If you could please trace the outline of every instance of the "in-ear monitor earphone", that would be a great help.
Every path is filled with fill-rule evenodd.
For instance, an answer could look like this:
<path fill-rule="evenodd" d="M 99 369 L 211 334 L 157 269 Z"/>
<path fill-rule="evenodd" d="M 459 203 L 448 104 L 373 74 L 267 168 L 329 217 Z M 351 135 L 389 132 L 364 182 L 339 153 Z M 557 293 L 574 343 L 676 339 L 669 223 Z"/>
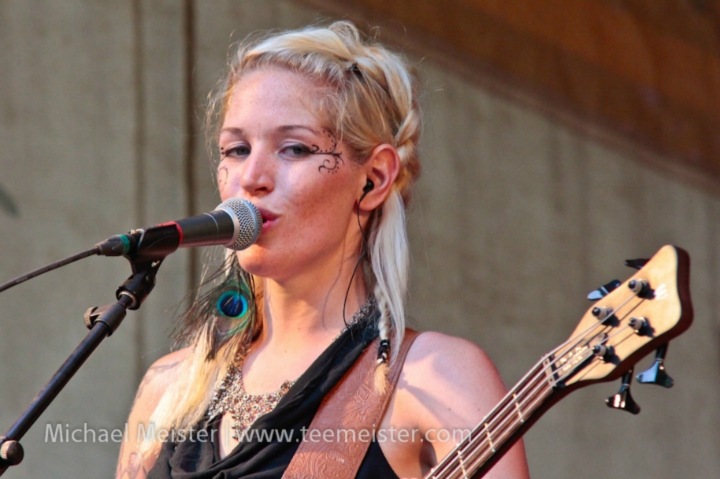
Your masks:
<path fill-rule="evenodd" d="M 366 185 L 363 188 L 363 192 L 366 194 L 372 190 L 373 188 L 374 190 L 374 183 L 371 179 L 367 179 Z"/>

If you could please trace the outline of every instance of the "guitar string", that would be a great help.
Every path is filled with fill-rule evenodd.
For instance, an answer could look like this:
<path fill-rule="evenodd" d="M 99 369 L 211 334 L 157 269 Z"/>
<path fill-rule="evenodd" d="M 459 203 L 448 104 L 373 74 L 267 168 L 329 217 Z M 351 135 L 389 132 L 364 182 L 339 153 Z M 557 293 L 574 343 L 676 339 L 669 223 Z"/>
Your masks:
<path fill-rule="evenodd" d="M 516 386 L 518 396 L 522 396 L 526 391 L 526 389 L 530 384 L 537 383 L 537 380 L 542 378 L 537 371 L 541 364 L 546 358 L 544 357 L 541 361 L 534 366 L 519 382 L 518 385 L 524 385 L 522 390 L 519 390 Z M 478 426 L 465 438 L 460 442 L 456 448 L 462 447 L 466 443 L 472 440 L 473 435 L 478 432 L 479 426 Z M 508 401 L 512 391 L 510 391 L 495 408 L 496 410 Z M 448 456 L 444 460 L 437 464 L 433 470 L 443 467 L 443 462 L 448 462 L 452 459 Z M 504 406 L 501 410 L 502 412 L 505 408 Z"/>
<path fill-rule="evenodd" d="M 538 390 L 547 384 L 544 380 L 543 376 L 537 372 L 538 369 L 543 370 L 542 366 L 543 360 L 536 364 L 531 373 L 530 381 L 517 391 L 515 401 L 519 398 L 523 408 L 526 408 L 529 401 L 533 407 L 539 401 L 543 399 L 543 390 L 538 398 Z M 479 461 L 486 452 L 478 449 L 477 444 L 480 437 L 485 439 L 481 442 L 486 443 L 488 439 L 483 436 L 479 436 L 479 427 L 476 427 L 471 433 L 456 449 L 460 449 L 465 450 L 464 456 L 466 464 L 470 462 L 473 469 Z M 454 455 L 449 455 L 434 468 L 430 477 L 438 477 L 439 473 L 456 475 L 459 472 L 456 465 L 451 472 L 447 470 L 455 460 Z M 501 402 L 500 406 L 504 405 L 499 414 L 502 414 L 502 422 L 507 424 L 508 414 L 508 403 L 512 394 L 508 394 Z M 501 438 L 496 433 L 494 437 Z M 481 423 L 480 426 L 484 425 L 486 423 Z M 470 449 L 469 453 L 466 449 Z"/>
<path fill-rule="evenodd" d="M 461 453 L 464 459 L 466 470 L 474 470 L 479 467 L 494 454 L 493 448 L 486 436 L 480 434 L 477 427 L 467 439 L 477 436 L 461 448 L 465 451 Z M 531 413 L 550 393 L 552 389 L 546 381 L 540 381 L 532 390 L 532 395 L 528 398 L 522 400 L 522 408 Z M 496 418 L 501 423 L 495 429 L 496 433 L 491 436 L 502 443 L 514 432 L 510 426 L 516 424 L 515 414 L 508 414 L 507 409 L 503 408 L 501 417 Z M 429 478 L 439 478 L 439 473 L 443 473 L 443 478 L 466 477 L 455 465 L 451 471 L 446 470 L 456 461 L 456 454 L 451 453 L 446 457 L 448 464 L 442 466 L 439 464 L 433 469 Z M 537 373 L 533 379 L 542 379 L 541 374 Z M 583 361 L 592 356 L 589 352 Z M 561 379 L 567 377 L 571 372 L 567 372 Z M 527 385 L 522 392 L 527 393 Z M 542 386 L 546 386 L 543 390 L 538 391 Z M 459 444 L 456 450 L 461 449 Z"/>
<path fill-rule="evenodd" d="M 494 454 L 494 448 L 489 438 L 480 435 L 471 440 L 469 444 L 463 446 L 461 442 L 456 449 L 456 454 L 451 454 L 447 457 L 455 460 L 456 455 L 464 455 L 465 469 L 473 470 Z M 515 414 L 508 414 L 507 408 L 503 408 L 502 415 L 492 422 L 500 422 L 499 426 L 495 426 L 494 432 L 491 436 L 502 444 L 513 432 L 512 428 L 508 427 L 516 423 Z M 526 411 L 531 412 L 535 409 L 539 402 L 546 398 L 553 388 L 549 387 L 542 391 L 540 395 L 537 395 L 538 386 L 547 385 L 543 380 L 533 388 L 530 398 L 532 400 L 528 407 L 528 399 L 522 399 L 521 401 Z M 446 471 L 447 474 L 452 474 L 454 478 L 456 473 L 461 473 L 460 478 L 467 477 L 464 470 L 458 471 L 456 465 L 452 471 Z M 429 477 L 436 478 L 440 471 L 441 465 L 439 464 L 431 472 Z M 526 392 L 527 384 L 520 393 L 515 395 L 515 403 L 518 397 L 522 396 Z M 593 355 L 590 351 L 587 351 L 581 361 L 583 362 Z M 566 379 L 573 371 L 569 371 L 561 376 L 559 380 Z M 479 432 L 478 428 L 467 438 L 465 442 Z M 469 447 L 473 448 L 468 457 L 468 452 L 463 450 Z M 533 379 L 537 379 L 541 376 L 538 372 Z M 479 444 L 475 444 L 481 436 L 482 440 Z M 447 464 L 444 469 L 446 469 L 452 464 Z M 543 362 L 537 364 L 536 369 Z M 511 418 L 513 422 L 507 423 Z M 543 370 L 548 370 L 546 366 Z M 468 466 L 468 461 L 472 463 Z M 480 424 L 485 426 L 485 423 Z"/>
<path fill-rule="evenodd" d="M 469 467 L 474 470 L 480 467 L 495 453 L 491 445 L 489 448 L 488 440 L 484 438 L 474 445 L 474 450 L 470 461 L 466 460 L 466 469 L 468 462 L 473 461 Z M 541 405 L 542 401 L 550 395 L 552 390 L 548 383 L 542 382 L 537 386 L 545 386 L 532 399 L 528 404 L 527 399 L 522 406 L 529 412 L 531 412 Z M 505 415 L 499 427 L 495 435 L 496 441 L 501 441 L 503 442 L 513 434 L 513 417 Z M 456 467 L 449 477 L 465 477 L 463 476 L 456 476 Z M 592 356 L 588 353 L 588 357 Z"/>
<path fill-rule="evenodd" d="M 494 448 L 489 438 L 485 437 L 479 427 L 487 424 L 483 422 L 463 441 L 456 448 L 457 453 L 448 455 L 447 459 L 451 459 L 443 469 L 447 469 L 455 459 L 456 454 L 461 454 L 464 458 L 466 471 L 470 462 L 469 469 L 472 470 L 482 465 L 485 460 L 494 454 Z M 549 386 L 538 394 L 538 388 L 550 385 L 544 381 L 536 382 L 537 379 L 542 379 L 542 373 L 547 373 L 548 367 L 540 368 L 544 360 L 538 363 L 533 369 L 542 369 L 532 376 L 532 382 L 523 386 L 510 402 L 515 405 L 518 398 L 528 395 L 527 387 L 535 384 L 530 393 L 530 397 L 521 399 L 521 409 L 530 412 L 534 411 L 539 402 L 545 399 L 553 389 Z M 514 432 L 509 426 L 516 424 L 515 413 L 510 413 L 507 409 L 512 404 L 506 404 L 495 419 L 488 424 L 499 422 L 494 428 L 494 433 L 490 436 L 501 443 Z M 466 477 L 463 470 L 459 471 L 456 465 L 452 471 L 445 472 L 454 475 L 444 477 L 453 477 L 457 473 L 461 473 L 460 477 Z M 432 471 L 430 477 L 436 478 L 442 467 L 439 463 Z M 594 355 L 589 350 L 583 353 L 583 358 L 578 362 L 583 362 Z M 573 371 L 569 371 L 558 378 L 558 382 L 568 377 Z M 507 403 L 511 397 L 510 393 L 500 404 Z M 468 453 L 467 448 L 473 448 Z M 621 329 L 627 329 L 627 325 Z M 482 439 L 478 445 L 479 438 Z M 620 321 L 625 320 L 626 316 Z"/>
<path fill-rule="evenodd" d="M 529 376 L 532 375 L 534 370 L 541 364 L 550 357 L 553 353 L 564 348 L 566 349 L 566 353 L 571 350 L 585 338 L 590 334 L 591 330 L 598 328 L 598 326 L 605 326 L 601 323 L 594 323 L 588 328 L 580 334 L 574 338 L 570 339 L 561 345 L 550 353 L 545 355 L 541 361 L 520 381 L 519 385 L 523 385 L 523 388 L 520 389 L 516 388 L 521 396 L 522 395 L 527 385 L 523 383 L 527 382 Z M 505 409 L 506 409 L 516 403 L 516 401 L 511 401 L 508 405 L 510 394 L 508 396 L 494 409 L 497 410 L 501 406 L 505 404 L 503 408 L 499 410 L 498 415 L 501 413 L 506 413 Z M 627 300 L 620 304 L 616 309 L 618 311 L 624 307 L 630 301 L 638 295 L 636 294 L 630 296 Z M 555 361 L 549 367 L 556 366 L 558 361 L 562 360 L 563 356 L 561 356 L 553 360 Z M 547 366 L 545 369 L 535 374 L 535 376 L 540 376 L 543 372 L 547 374 Z M 472 435 L 465 439 L 467 440 L 461 442 L 458 447 L 462 446 Z M 481 428 L 477 427 L 473 433 L 476 433 Z M 571 345 L 569 344 L 575 339 L 575 343 Z M 492 415 L 495 411 L 490 411 L 492 412 L 488 415 Z M 515 392 L 516 396 L 519 394 Z"/>
<path fill-rule="evenodd" d="M 474 463 L 481 459 L 488 451 L 487 446 L 490 445 L 490 452 L 494 448 L 489 439 L 493 437 L 503 443 L 505 438 L 513 432 L 507 428 L 516 423 L 515 412 L 507 411 L 514 406 L 519 406 L 521 410 L 527 407 L 527 399 L 517 399 L 528 395 L 527 388 L 535 384 L 530 392 L 532 400 L 530 407 L 527 411 L 532 412 L 538 402 L 544 399 L 547 395 L 537 395 L 538 386 L 545 386 L 545 380 L 536 385 L 536 380 L 545 378 L 552 369 L 563 356 L 553 359 L 551 363 L 542 367 L 541 365 L 551 356 L 559 350 L 565 349 L 566 353 L 570 351 L 595 329 L 606 326 L 601 323 L 595 323 L 580 334 L 562 344 L 544 357 L 520 382 L 521 387 L 517 388 L 506 395 L 496 409 L 502 406 L 490 422 L 482 422 L 453 450 L 465 456 L 463 461 L 468 462 L 468 453 L 460 452 L 472 446 L 475 451 L 471 451 L 470 460 Z M 432 470 L 430 477 L 436 477 L 437 473 L 446 468 L 456 461 L 455 454 L 451 453 Z M 615 309 L 614 314 L 618 314 L 625 305 L 638 295 L 635 293 L 622 303 Z M 630 326 L 627 324 L 608 337 L 600 342 L 605 343 Z M 480 427 L 489 428 L 491 424 L 494 432 L 489 438 L 483 435 Z M 577 363 L 582 363 L 594 354 L 590 350 L 581 353 L 582 358 Z M 561 381 L 573 372 L 572 369 L 555 381 Z M 552 386 L 541 392 L 551 392 Z M 568 347 L 574 338 L 575 345 Z M 536 368 L 541 368 L 539 372 L 533 373 Z M 525 379 L 532 374 L 531 381 Z M 621 324 L 629 313 L 620 320 Z M 451 473 L 457 472 L 457 467 L 455 467 Z M 476 444 L 481 437 L 482 441 Z M 484 451 L 479 449 L 485 447 Z M 473 463 L 472 468 L 476 467 Z"/>
<path fill-rule="evenodd" d="M 507 394 L 494 409 L 500 411 L 495 414 L 507 415 L 507 409 L 517 402 L 519 397 L 521 405 L 528 400 L 524 398 L 530 393 L 534 395 L 536 393 L 538 386 L 542 386 L 545 383 L 543 375 L 537 370 L 541 368 L 542 363 L 548 359 L 550 355 L 546 355 L 519 381 L 518 386 Z M 474 436 L 478 436 L 480 427 L 485 423 L 482 423 L 475 428 L 456 446 L 456 450 L 469 446 L 475 441 Z M 454 460 L 451 454 L 446 457 L 432 469 L 429 477 L 434 477 L 432 472 L 448 467 L 449 463 Z M 512 401 L 510 398 L 513 393 L 515 390 L 515 397 Z M 529 386 L 533 388 L 528 392 Z M 488 416 L 493 414 L 492 410 Z"/>
<path fill-rule="evenodd" d="M 583 337 L 599 324 L 603 323 L 592 323 L 587 329 L 579 333 L 574 337 L 578 340 L 573 345 L 568 347 L 568 343 L 569 343 L 575 338 L 569 338 L 566 342 L 561 344 L 551 351 L 546 355 L 550 356 L 565 348 L 572 349 L 578 345 L 581 342 Z M 617 313 L 633 299 L 637 297 L 637 293 L 635 293 L 626 300 L 619 305 L 613 312 L 613 314 Z"/>
<path fill-rule="evenodd" d="M 456 450 L 461 450 L 465 461 L 466 469 L 473 470 L 483 463 L 486 455 L 490 457 L 492 453 L 489 447 L 487 436 L 477 434 L 481 431 L 475 430 L 467 437 L 465 442 L 470 441 L 462 447 L 457 447 Z M 446 457 L 445 464 L 438 464 L 431 473 L 430 478 L 443 477 L 465 477 L 458 469 L 457 465 L 453 464 L 456 460 L 456 454 L 451 454 Z M 537 403 L 543 400 L 549 392 L 551 388 L 546 387 L 543 391 L 542 387 L 548 384 L 544 381 L 536 382 L 529 396 L 521 400 L 522 406 L 526 411 L 531 412 Z M 513 423 L 508 423 L 508 417 L 507 410 L 503 410 L 502 429 L 496 429 L 496 433 L 492 435 L 495 439 L 504 441 L 505 437 L 513 432 L 507 429 Z M 523 395 L 527 395 L 528 392 L 526 388 Z M 536 375 L 534 379 L 540 379 L 539 375 Z M 527 408 L 529 402 L 531 408 Z M 447 470 L 452 466 L 452 470 Z"/>
<path fill-rule="evenodd" d="M 548 366 L 543 367 L 543 363 L 549 358 L 546 356 L 532 368 L 528 374 L 529 378 L 521 382 L 520 387 L 514 388 L 516 397 L 512 398 L 512 391 L 506 395 L 496 409 L 495 418 L 489 422 L 496 429 L 495 423 L 506 425 L 512 406 L 516 403 L 520 404 L 522 409 L 531 412 L 536 403 L 545 397 L 542 393 L 549 391 L 550 389 L 546 380 Z M 478 449 L 478 439 L 483 438 L 482 444 L 487 446 L 487 438 L 481 435 L 480 426 L 484 426 L 487 422 L 482 422 L 455 448 L 463 451 L 467 462 L 472 462 L 474 466 L 478 459 L 478 454 L 483 455 L 487 452 Z M 454 455 L 449 455 L 434 468 L 432 477 L 451 466 L 455 459 Z M 538 397 L 538 390 L 546 386 L 545 391 L 540 391 L 540 397 Z M 458 472 L 455 464 L 453 474 Z M 511 418 L 515 418 L 514 411 Z M 527 409 L 529 402 L 531 407 Z"/>

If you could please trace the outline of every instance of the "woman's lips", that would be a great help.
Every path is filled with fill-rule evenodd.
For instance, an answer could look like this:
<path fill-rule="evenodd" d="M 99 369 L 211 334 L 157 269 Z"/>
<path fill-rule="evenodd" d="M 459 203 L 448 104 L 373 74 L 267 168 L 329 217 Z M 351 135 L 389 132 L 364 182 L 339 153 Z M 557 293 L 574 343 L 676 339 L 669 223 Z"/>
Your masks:
<path fill-rule="evenodd" d="M 270 229 L 276 222 L 279 216 L 276 214 L 268 210 L 258 206 L 258 210 L 260 211 L 263 223 L 262 228 L 262 233 L 264 233 Z"/>

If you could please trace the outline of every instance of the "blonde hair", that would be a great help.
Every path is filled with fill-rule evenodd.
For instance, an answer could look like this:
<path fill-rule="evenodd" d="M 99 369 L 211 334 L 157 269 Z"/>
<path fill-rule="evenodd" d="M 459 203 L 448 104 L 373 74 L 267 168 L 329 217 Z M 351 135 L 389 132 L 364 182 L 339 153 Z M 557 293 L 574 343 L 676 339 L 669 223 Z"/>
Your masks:
<path fill-rule="evenodd" d="M 415 76 L 406 59 L 382 46 L 365 40 L 352 22 L 340 21 L 325 27 L 313 27 L 277 34 L 255 43 L 241 44 L 231 62 L 229 72 L 214 95 L 209 99 L 208 122 L 211 138 L 216 139 L 231 94 L 239 79 L 249 72 L 268 67 L 287 69 L 312 79 L 323 90 L 322 101 L 314 107 L 332 133 L 350 148 L 353 161 L 363 165 L 377 145 L 388 143 L 396 149 L 400 160 L 400 171 L 385 202 L 371 214 L 367 227 L 368 245 L 368 267 L 364 268 L 366 282 L 373 290 L 380 314 L 378 322 L 379 337 L 388 345 L 391 338 L 393 357 L 402 339 L 405 328 L 405 300 L 408 282 L 409 257 L 405 223 L 405 208 L 410 199 L 410 190 L 420 171 L 417 148 L 422 126 Z M 213 321 L 195 325 L 193 333 L 184 335 L 192 350 L 182 365 L 183 370 L 161 401 L 150 420 L 159 428 L 189 429 L 200 421 L 212 398 L 212 394 L 233 355 L 230 349 L 238 346 L 237 340 L 212 346 Z M 384 390 L 388 359 L 386 349 L 379 355 L 376 373 L 376 386 Z M 248 341 L 250 334 L 244 334 L 244 342 Z"/>

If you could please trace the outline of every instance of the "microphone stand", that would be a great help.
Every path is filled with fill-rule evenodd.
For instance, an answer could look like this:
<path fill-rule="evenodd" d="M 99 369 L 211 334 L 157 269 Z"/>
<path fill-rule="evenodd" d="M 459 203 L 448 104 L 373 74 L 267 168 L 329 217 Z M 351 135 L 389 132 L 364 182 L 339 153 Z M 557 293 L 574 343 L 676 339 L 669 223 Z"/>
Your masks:
<path fill-rule="evenodd" d="M 169 235 L 161 229 L 156 233 L 151 233 L 152 228 L 144 233 L 150 233 L 146 244 L 153 245 L 146 250 L 142 250 L 132 255 L 126 256 L 132 266 L 132 274 L 116 291 L 117 303 L 88 309 L 84 317 L 86 326 L 91 330 L 74 351 L 46 385 L 33 400 L 27 409 L 0 439 L 0 477 L 11 466 L 19 464 L 24 459 L 24 451 L 19 442 L 35 422 L 104 339 L 110 336 L 119 326 L 125 317 L 128 309 L 137 310 L 155 286 L 155 278 L 158 270 L 166 256 L 176 250 L 180 242 L 177 236 Z"/>

